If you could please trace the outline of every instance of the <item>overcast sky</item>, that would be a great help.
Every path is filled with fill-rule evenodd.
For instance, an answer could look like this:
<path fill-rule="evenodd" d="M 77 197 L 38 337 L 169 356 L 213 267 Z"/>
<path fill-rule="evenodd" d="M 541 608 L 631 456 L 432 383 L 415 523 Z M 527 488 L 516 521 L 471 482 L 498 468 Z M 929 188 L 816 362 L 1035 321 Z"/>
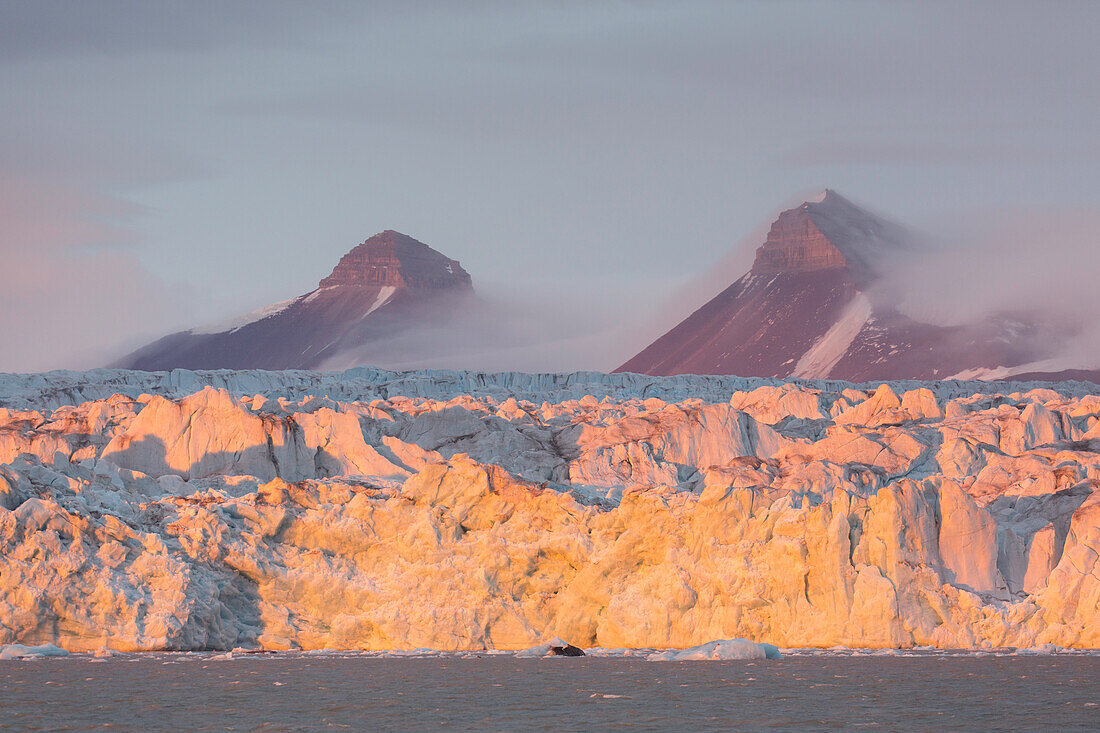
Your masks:
<path fill-rule="evenodd" d="M 404 231 L 463 263 L 480 291 L 529 293 L 570 313 L 596 312 L 624 331 L 686 315 L 666 309 L 740 245 L 751 254 L 752 238 L 778 211 L 827 186 L 900 222 L 931 229 L 949 221 L 1072 220 L 1087 238 L 1100 217 L 1100 3 L 706 2 L 315 3 L 309 2 L 0 1 L 0 371 L 96 366 L 145 339 L 309 291 L 353 245 L 384 228 Z M 633 354 L 595 350 L 567 366 L 609 369 Z M 1046 260 L 1059 255 L 1054 243 L 1038 242 Z M 1002 264 L 996 276 L 1011 279 L 1017 272 Z"/>

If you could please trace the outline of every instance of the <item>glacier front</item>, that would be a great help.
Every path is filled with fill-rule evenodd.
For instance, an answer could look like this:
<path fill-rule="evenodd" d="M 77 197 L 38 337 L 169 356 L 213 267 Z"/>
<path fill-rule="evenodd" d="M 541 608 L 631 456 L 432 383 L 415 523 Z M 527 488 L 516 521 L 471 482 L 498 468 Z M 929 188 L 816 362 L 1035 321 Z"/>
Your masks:
<path fill-rule="evenodd" d="M 525 375 L 356 369 L 349 372 L 136 372 L 117 370 L 0 376 L 0 644 L 55 645 L 70 651 L 184 649 L 526 649 L 555 636 L 581 647 L 690 648 L 716 640 L 744 639 L 787 647 L 971 647 L 1100 647 L 1100 398 L 1094 385 L 948 382 L 878 384 L 622 374 Z"/>

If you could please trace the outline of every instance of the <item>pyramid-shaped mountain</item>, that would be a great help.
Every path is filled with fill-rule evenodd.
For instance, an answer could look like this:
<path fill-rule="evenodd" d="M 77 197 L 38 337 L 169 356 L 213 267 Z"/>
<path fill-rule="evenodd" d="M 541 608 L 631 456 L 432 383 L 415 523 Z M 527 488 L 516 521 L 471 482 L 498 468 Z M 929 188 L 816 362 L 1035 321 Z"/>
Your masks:
<path fill-rule="evenodd" d="M 416 330 L 447 328 L 473 302 L 474 294 L 470 276 L 457 261 L 404 234 L 388 230 L 371 237 L 348 252 L 314 290 L 293 299 L 270 305 L 229 321 L 172 334 L 142 348 L 119 361 L 118 366 L 146 370 L 223 368 L 316 369 L 352 353 L 359 363 L 383 363 L 406 355 Z"/>
<path fill-rule="evenodd" d="M 1039 324 L 1026 316 L 986 318 L 968 325 L 947 327 L 917 321 L 901 313 L 880 285 L 894 253 L 915 247 L 906 230 L 859 207 L 831 190 L 779 215 L 757 253 L 750 271 L 616 370 L 657 375 L 694 373 L 750 376 L 841 379 L 856 381 L 879 379 L 946 379 L 956 375 L 980 377 L 1044 358 Z"/>

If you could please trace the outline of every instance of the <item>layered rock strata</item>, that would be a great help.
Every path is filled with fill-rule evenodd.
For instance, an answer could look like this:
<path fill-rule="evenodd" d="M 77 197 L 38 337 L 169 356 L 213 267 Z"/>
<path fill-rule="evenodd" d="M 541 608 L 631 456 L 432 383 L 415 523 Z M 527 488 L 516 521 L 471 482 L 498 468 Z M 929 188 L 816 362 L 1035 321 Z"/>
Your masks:
<path fill-rule="evenodd" d="M 771 226 L 765 242 L 757 251 L 753 270 L 762 273 L 775 273 L 793 270 L 809 271 L 848 266 L 848 261 L 840 250 L 824 235 L 811 216 L 807 205 L 783 213 Z"/>
<path fill-rule="evenodd" d="M 450 259 L 426 245 L 408 236 L 392 230 L 387 230 L 368 239 L 344 255 L 329 276 L 320 281 L 319 288 L 343 286 L 380 286 L 435 289 L 472 288 L 471 278 L 458 261 Z"/>

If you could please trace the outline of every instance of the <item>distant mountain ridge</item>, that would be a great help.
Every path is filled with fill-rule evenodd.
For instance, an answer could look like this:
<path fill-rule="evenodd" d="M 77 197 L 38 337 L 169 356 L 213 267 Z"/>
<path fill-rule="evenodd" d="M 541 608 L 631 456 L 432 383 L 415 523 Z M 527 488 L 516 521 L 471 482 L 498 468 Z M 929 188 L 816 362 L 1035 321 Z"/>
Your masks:
<path fill-rule="evenodd" d="M 972 378 L 987 374 L 1001 378 L 1017 371 L 1042 376 L 1028 365 L 1050 357 L 1050 341 L 1069 336 L 1065 324 L 1051 324 L 1029 314 L 1006 314 L 952 327 L 919 322 L 902 313 L 878 286 L 893 254 L 909 252 L 916 244 L 904 228 L 870 213 L 829 189 L 821 197 L 781 213 L 772 225 L 750 271 L 616 370 L 656 375 L 695 374 L 733 374 L 748 376 L 840 379 L 854 381 L 877 379 L 946 379 L 965 374 Z"/>
<path fill-rule="evenodd" d="M 177 368 L 198 369 L 318 369 L 331 359 L 352 353 L 374 363 L 394 357 L 394 338 L 407 336 L 412 329 L 444 327 L 473 302 L 474 292 L 470 275 L 454 260 L 409 236 L 389 229 L 373 236 L 351 249 L 313 291 L 222 323 L 204 326 L 169 335 L 122 358 L 115 366 L 152 371 Z M 406 340 L 399 348 L 410 348 Z"/>
<path fill-rule="evenodd" d="M 910 254 L 919 246 L 906 229 L 861 208 L 828 189 L 820 197 L 780 213 L 758 250 L 751 270 L 616 370 L 654 375 L 701 374 L 864 381 L 910 379 L 1081 379 L 1100 383 L 1100 369 L 1070 369 L 1056 357 L 1057 347 L 1075 336 L 1074 326 L 1029 313 L 1002 314 L 951 327 L 921 322 L 900 311 L 884 283 L 898 274 L 895 256 Z M 491 364 L 546 341 L 548 334 L 536 324 L 539 316 L 518 303 L 494 305 L 477 297 L 469 274 L 458 261 L 405 234 L 386 229 L 357 245 L 309 292 L 221 322 L 170 334 L 129 354 L 110 366 L 150 371 L 193 369 L 341 370 L 361 365 L 401 368 L 469 366 L 472 359 Z M 540 361 L 530 361 L 536 372 L 545 370 Z"/>

